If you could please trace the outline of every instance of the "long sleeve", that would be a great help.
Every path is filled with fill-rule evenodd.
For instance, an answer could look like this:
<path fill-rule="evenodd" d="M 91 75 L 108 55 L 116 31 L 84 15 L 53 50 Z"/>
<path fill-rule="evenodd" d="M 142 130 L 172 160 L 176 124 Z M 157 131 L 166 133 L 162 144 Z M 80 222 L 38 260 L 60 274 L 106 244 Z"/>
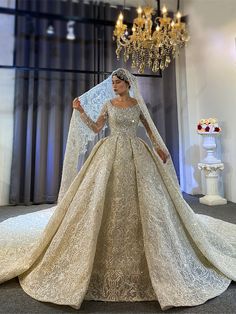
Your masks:
<path fill-rule="evenodd" d="M 157 144 L 159 143 L 157 143 L 155 138 L 152 132 L 146 119 L 143 114 L 142 112 L 140 115 L 140 119 L 145 128 L 148 135 L 154 148 L 156 149 L 160 149 L 160 145 Z"/>
<path fill-rule="evenodd" d="M 103 106 L 101 111 L 96 121 L 97 122 L 93 121 L 84 111 L 82 114 L 80 114 L 81 119 L 93 132 L 98 133 L 101 131 L 104 126 L 106 122 L 108 114 L 107 110 L 107 106 L 106 102 Z"/>

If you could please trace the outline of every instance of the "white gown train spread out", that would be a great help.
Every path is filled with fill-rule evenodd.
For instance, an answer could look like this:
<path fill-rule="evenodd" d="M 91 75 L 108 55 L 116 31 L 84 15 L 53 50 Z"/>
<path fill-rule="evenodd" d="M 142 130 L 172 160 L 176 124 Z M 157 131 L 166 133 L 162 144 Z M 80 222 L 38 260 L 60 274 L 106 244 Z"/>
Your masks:
<path fill-rule="evenodd" d="M 158 166 L 157 157 L 144 142 L 135 135 L 140 117 L 140 109 L 138 105 L 124 109 L 113 106 L 110 101 L 104 105 L 107 113 L 111 134 L 98 142 L 64 196 L 56 207 L 44 211 L 8 219 L 0 224 L 0 282 L 19 276 L 21 286 L 29 295 L 38 300 L 69 305 L 79 308 L 83 300 L 129 301 L 158 300 L 163 310 L 173 306 L 191 306 L 203 303 L 225 291 L 232 280 L 236 280 L 236 225 L 206 216 L 195 214 L 184 200 L 177 186 L 162 173 Z"/>

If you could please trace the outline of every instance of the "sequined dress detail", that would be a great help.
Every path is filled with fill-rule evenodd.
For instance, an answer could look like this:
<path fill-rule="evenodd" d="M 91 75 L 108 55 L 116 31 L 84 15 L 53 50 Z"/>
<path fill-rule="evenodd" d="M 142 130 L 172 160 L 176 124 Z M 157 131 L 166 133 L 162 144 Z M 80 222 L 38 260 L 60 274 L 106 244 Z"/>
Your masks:
<path fill-rule="evenodd" d="M 1 246 L 1 263 L 0 279 L 3 281 L 19 275 L 21 285 L 27 294 L 39 300 L 61 304 L 68 304 L 78 309 L 84 299 L 108 301 L 131 301 L 158 300 L 163 310 L 175 306 L 188 306 L 200 304 L 226 290 L 232 280 L 236 280 L 236 226 L 210 217 L 195 214 L 177 191 L 169 191 L 156 165 L 156 156 L 146 143 L 137 136 L 137 128 L 140 121 L 140 109 L 138 105 L 127 108 L 119 108 L 107 102 L 104 108 L 110 128 L 110 135 L 102 139 L 97 143 L 64 197 L 55 209 L 45 229 L 28 239 L 23 237 L 24 245 L 19 241 L 12 247 L 15 240 L 10 243 L 7 239 Z"/>

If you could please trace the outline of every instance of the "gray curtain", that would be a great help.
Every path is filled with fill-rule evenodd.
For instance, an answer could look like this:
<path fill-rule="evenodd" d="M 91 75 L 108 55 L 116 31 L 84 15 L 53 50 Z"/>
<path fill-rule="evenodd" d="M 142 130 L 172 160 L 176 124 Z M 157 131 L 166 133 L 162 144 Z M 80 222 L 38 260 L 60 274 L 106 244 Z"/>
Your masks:
<path fill-rule="evenodd" d="M 125 65 L 122 61 L 117 61 L 115 54 L 115 44 L 112 39 L 113 26 L 76 23 L 75 28 L 76 40 L 70 42 L 66 38 L 66 21 L 33 18 L 29 15 L 25 16 L 18 16 L 16 22 L 15 65 L 27 68 L 16 71 L 13 153 L 10 196 L 10 204 L 27 204 L 54 203 L 57 199 L 60 183 L 63 159 L 71 114 L 71 103 L 73 98 L 81 94 L 105 78 L 103 74 L 99 75 L 52 71 L 54 69 L 95 71 L 109 72 L 118 67 L 124 66 L 130 70 L 129 64 Z M 170 68 L 164 71 L 163 78 L 139 78 L 142 88 L 142 93 L 148 105 L 153 118 L 171 153 L 178 173 L 178 133 L 176 109 L 176 101 L 174 63 Z M 121 8 L 115 8 L 106 3 L 89 3 L 55 0 L 46 1 L 34 0 L 17 0 L 17 9 L 92 18 L 102 20 L 115 21 Z M 128 10 L 125 14 L 127 21 L 131 21 L 136 14 L 135 10 Z M 56 33 L 50 37 L 46 34 L 47 26 L 52 23 Z M 48 70 L 34 70 L 39 67 Z"/>

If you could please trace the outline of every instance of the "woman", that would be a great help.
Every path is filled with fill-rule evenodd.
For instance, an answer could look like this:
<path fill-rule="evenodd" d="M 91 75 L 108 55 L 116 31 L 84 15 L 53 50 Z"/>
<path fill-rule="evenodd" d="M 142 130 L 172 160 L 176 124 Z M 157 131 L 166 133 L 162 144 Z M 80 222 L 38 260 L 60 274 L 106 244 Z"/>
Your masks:
<path fill-rule="evenodd" d="M 84 299 L 107 301 L 131 301 L 158 300 L 163 310 L 175 306 L 191 306 L 201 304 L 225 291 L 232 280 L 236 280 L 236 226 L 210 217 L 195 214 L 182 197 L 168 152 L 155 127 L 137 87 L 136 79 L 127 70 L 119 69 L 113 72 L 112 76 L 78 99 L 73 100 L 74 111 L 68 137 L 59 202 L 43 233 L 26 252 L 20 249 L 7 256 L 1 256 L 4 271 L 0 272 L 0 279 L 3 281 L 19 275 L 21 285 L 28 294 L 38 300 L 60 304 L 67 304 L 78 309 Z M 94 133 L 101 132 L 107 121 L 111 132 L 109 136 L 100 139 L 78 173 L 78 157 L 82 156 L 89 141 L 94 141 Z M 136 134 L 140 121 L 144 125 L 155 149 L 154 153 Z M 111 82 L 117 97 L 111 98 Z M 129 96 L 131 91 L 134 97 Z"/>
<path fill-rule="evenodd" d="M 113 106 L 124 109 L 138 105 L 137 100 L 129 96 L 129 90 L 130 86 L 128 81 L 126 81 L 122 75 L 122 71 L 114 72 L 115 74 L 112 75 L 112 84 L 114 92 L 119 96 L 114 99 L 110 100 L 110 102 Z M 107 110 L 105 109 L 98 119 L 95 124 L 86 114 L 80 103 L 79 98 L 75 98 L 73 102 L 73 108 L 78 110 L 81 115 L 81 119 L 91 128 L 93 132 L 97 133 L 101 131 L 105 124 L 107 119 Z M 165 164 L 168 156 L 169 155 L 165 154 L 156 144 L 155 149 L 157 153 Z M 150 129 L 143 115 L 141 113 L 140 119 L 144 125 L 148 134 L 150 138 L 152 138 L 152 134 Z M 106 108 L 107 104 L 105 107 Z"/>

